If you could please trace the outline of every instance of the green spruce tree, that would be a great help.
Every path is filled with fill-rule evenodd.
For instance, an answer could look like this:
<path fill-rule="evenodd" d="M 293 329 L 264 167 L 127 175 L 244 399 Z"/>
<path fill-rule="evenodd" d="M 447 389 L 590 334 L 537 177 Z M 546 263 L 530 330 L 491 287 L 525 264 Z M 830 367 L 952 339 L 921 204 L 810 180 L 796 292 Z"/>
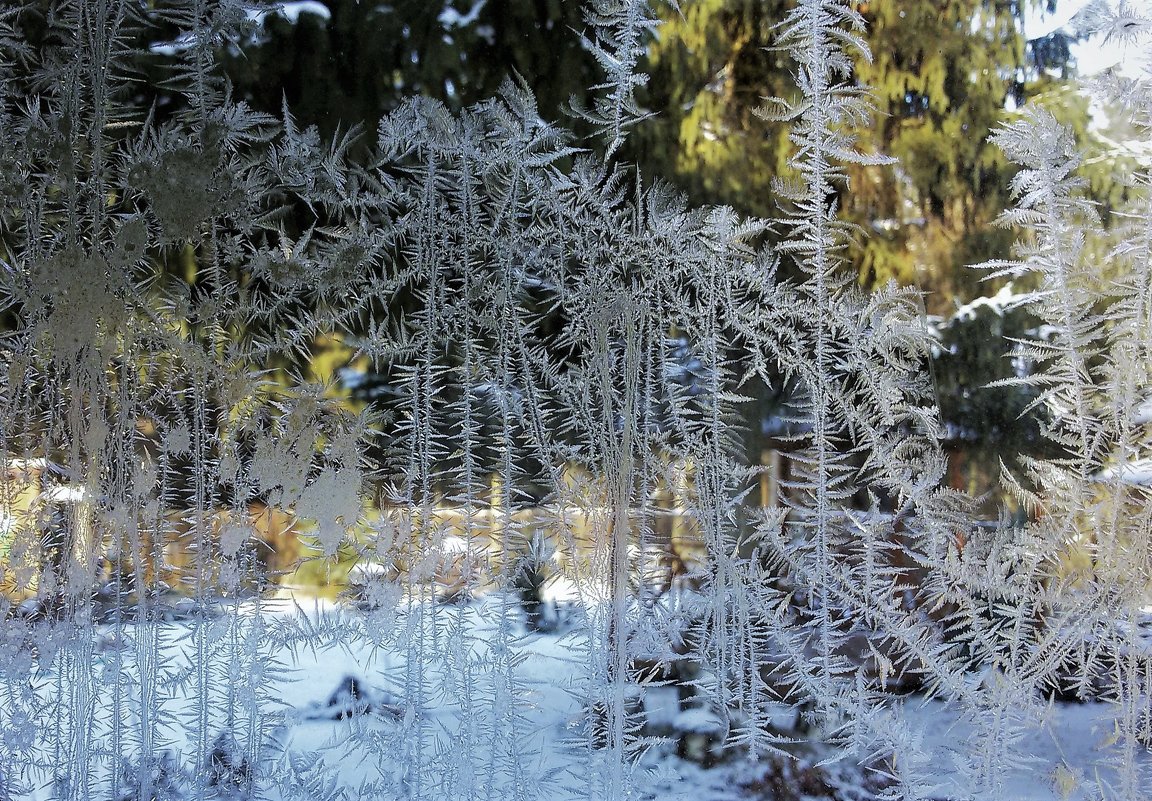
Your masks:
<path fill-rule="evenodd" d="M 978 278 L 964 267 L 1008 246 L 1011 236 L 991 223 L 1008 202 L 1004 190 L 1014 170 L 986 138 L 1007 109 L 1053 80 L 1046 72 L 1026 69 L 1028 55 L 1018 21 L 1019 5 L 978 0 L 946 0 L 934 4 L 860 1 L 856 6 L 868 22 L 867 40 L 875 56 L 872 64 L 857 61 L 857 79 L 872 88 L 880 115 L 862 144 L 865 150 L 899 158 L 900 168 L 854 167 L 840 198 L 845 218 L 869 231 L 853 247 L 853 258 L 863 284 L 877 286 L 891 279 L 927 289 L 931 310 L 950 309 L 953 298 L 979 295 Z M 777 23 L 792 4 L 786 0 L 700 0 L 683 5 L 683 16 L 670 15 L 650 49 L 652 79 L 646 102 L 661 115 L 638 132 L 631 155 L 650 172 L 673 176 L 696 202 L 724 202 L 752 215 L 774 216 L 770 181 L 789 178 L 787 125 L 766 126 L 751 113 L 763 97 L 788 93 L 794 63 L 776 47 Z"/>

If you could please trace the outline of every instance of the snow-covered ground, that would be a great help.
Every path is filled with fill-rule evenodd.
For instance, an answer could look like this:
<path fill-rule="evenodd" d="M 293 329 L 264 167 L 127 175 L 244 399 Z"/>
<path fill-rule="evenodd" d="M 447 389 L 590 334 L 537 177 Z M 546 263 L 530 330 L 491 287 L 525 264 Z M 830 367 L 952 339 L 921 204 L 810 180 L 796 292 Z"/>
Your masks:
<path fill-rule="evenodd" d="M 224 762 L 254 762 L 255 799 L 323 801 L 384 798 L 594 799 L 608 797 L 607 784 L 622 778 L 634 799 L 872 799 L 883 782 L 850 761 L 814 768 L 829 752 L 813 742 L 787 745 L 795 761 L 776 757 L 757 759 L 730 747 L 711 768 L 678 756 L 678 736 L 701 734 L 705 749 L 712 720 L 704 709 L 679 709 L 671 688 L 635 689 L 642 709 L 666 723 L 669 737 L 645 742 L 630 764 L 614 772 L 612 752 L 595 748 L 587 713 L 587 635 L 578 622 L 564 633 L 526 634 L 515 602 L 494 594 L 465 606 L 409 602 L 376 611 L 357 611 L 327 603 L 284 600 L 241 606 L 213 619 L 97 629 L 91 676 L 140 675 L 139 658 L 156 641 L 156 708 L 163 710 L 153 750 L 165 754 L 171 798 L 240 798 L 219 789 L 197 796 L 193 776 L 221 768 L 204 749 L 236 749 Z M 1034 727 L 1023 732 L 1013 749 L 1027 759 L 1002 774 L 1002 787 L 980 791 L 964 784 L 962 767 L 979 734 L 954 706 L 913 695 L 894 700 L 890 711 L 924 744 L 937 785 L 927 798 L 981 801 L 1036 801 L 1108 798 L 1117 709 L 1105 703 L 1048 704 Z M 130 749 L 139 711 L 140 687 L 105 680 L 92 683 L 88 750 L 89 775 L 68 777 L 73 797 L 115 801 L 136 798 L 111 788 L 107 753 L 118 736 L 121 754 Z M 67 730 L 77 696 L 62 691 L 68 678 L 56 669 L 34 674 L 41 734 Z M 53 784 L 50 748 L 76 747 L 75 731 L 53 743 L 40 744 L 41 763 L 28 768 L 25 791 L 14 798 L 41 801 L 62 797 L 60 777 Z M 235 742 L 219 740 L 219 730 L 231 716 Z M 782 734 L 796 713 L 781 706 Z M 196 678 L 202 665 L 208 665 L 207 682 Z M 243 712 L 259 707 L 258 720 Z M 3 698 L 16 688 L 0 686 Z"/>

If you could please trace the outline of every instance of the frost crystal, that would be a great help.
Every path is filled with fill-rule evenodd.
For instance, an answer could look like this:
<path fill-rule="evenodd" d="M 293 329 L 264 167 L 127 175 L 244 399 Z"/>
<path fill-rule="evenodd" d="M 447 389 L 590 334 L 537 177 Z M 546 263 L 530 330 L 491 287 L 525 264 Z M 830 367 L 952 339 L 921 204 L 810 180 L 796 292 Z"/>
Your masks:
<path fill-rule="evenodd" d="M 1025 232 L 1013 256 L 986 266 L 1037 287 L 1021 297 L 1045 328 L 1015 343 L 1020 382 L 1036 390 L 1053 455 L 1004 480 L 1033 515 L 1024 525 L 976 526 L 970 499 L 942 487 L 946 466 L 927 362 L 934 343 L 914 291 L 861 292 L 843 259 L 855 231 L 837 216 L 849 165 L 885 169 L 889 159 L 859 149 L 853 130 L 871 123 L 867 89 L 855 83 L 854 59 L 868 59 L 857 2 L 797 0 L 775 32 L 796 68 L 797 95 L 767 101 L 761 114 L 792 126 L 791 180 L 778 182 L 778 219 L 744 220 L 730 209 L 699 209 L 613 160 L 627 127 L 640 121 L 637 68 L 656 17 L 645 0 L 591 1 L 584 41 L 608 76 L 593 107 L 580 112 L 608 137 L 606 157 L 542 117 L 522 82 L 457 113 L 424 96 L 406 99 L 369 134 L 358 126 L 329 142 L 283 107 L 274 117 L 237 102 L 216 61 L 220 48 L 239 47 L 268 9 L 242 0 L 125 3 L 65 0 L 0 14 L 0 173 L 5 183 L 0 261 L 0 800 L 636 798 L 689 778 L 724 786 L 713 796 L 780 781 L 820 789 L 857 769 L 854 792 L 877 798 L 1006 797 L 1006 780 L 1044 773 L 1030 762 L 1036 732 L 1083 739 L 1089 712 L 1051 699 L 1079 698 L 1110 732 L 1098 762 L 1048 771 L 1066 791 L 1140 800 L 1149 781 L 1147 589 L 1152 583 L 1152 488 L 1138 478 L 1150 457 L 1152 178 L 1137 173 L 1104 281 L 1088 241 L 1099 229 L 1082 195 L 1076 139 L 1043 111 L 1025 110 L 994 137 L 1020 168 L 1004 223 Z M 741 437 L 752 381 L 779 390 L 777 490 L 758 508 Z M 345 360 L 342 385 L 310 380 L 332 352 Z M 1102 24 L 1126 39 L 1143 24 L 1124 6 Z M 484 2 L 445 5 L 443 26 L 466 25 Z M 1145 134 L 1147 89 L 1125 93 Z M 135 100 L 143 81 L 156 103 Z"/>

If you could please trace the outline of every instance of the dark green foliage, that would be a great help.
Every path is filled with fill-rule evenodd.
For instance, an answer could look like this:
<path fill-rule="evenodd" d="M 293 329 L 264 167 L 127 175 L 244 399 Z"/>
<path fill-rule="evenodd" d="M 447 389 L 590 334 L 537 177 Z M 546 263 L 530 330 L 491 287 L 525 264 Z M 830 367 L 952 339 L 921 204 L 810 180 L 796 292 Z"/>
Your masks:
<path fill-rule="evenodd" d="M 850 251 L 857 274 L 864 285 L 877 287 L 890 279 L 927 289 L 929 309 L 945 313 L 955 295 L 965 300 L 982 293 L 966 265 L 998 253 L 1009 243 L 992 224 L 1007 202 L 1006 186 L 1014 170 L 986 138 L 1014 96 L 1035 93 L 1049 80 L 1033 73 L 1029 83 L 1020 84 L 1027 58 L 1013 5 L 975 0 L 950 0 L 937 3 L 856 2 L 869 27 L 864 36 L 874 55 L 872 63 L 856 58 L 854 77 L 871 88 L 879 113 L 874 124 L 861 133 L 863 150 L 899 158 L 898 169 L 850 168 L 850 183 L 838 191 L 844 218 L 863 229 Z M 776 213 L 771 181 L 793 175 L 785 162 L 789 132 L 787 125 L 765 126 L 752 115 L 764 96 L 789 96 L 795 64 L 777 48 L 778 22 L 792 4 L 783 0 L 700 0 L 684 4 L 683 18 L 670 14 L 650 52 L 651 85 L 643 102 L 661 115 L 638 130 L 629 153 L 648 172 L 673 176 L 695 202 L 723 202 L 749 214 L 770 217 Z"/>
<path fill-rule="evenodd" d="M 932 363 L 946 446 L 950 453 L 951 483 L 979 496 L 990 492 L 998 481 L 1001 460 L 1014 469 L 1019 469 L 1018 455 L 1041 456 L 1051 450 L 1041 433 L 1041 422 L 1046 416 L 1044 410 L 1033 405 L 1040 392 L 1025 385 L 988 385 L 1034 371 L 1035 365 L 1021 355 L 1011 356 L 1012 341 L 1026 337 L 1040 326 L 1040 320 L 1023 306 L 1023 299 L 1006 293 L 972 302 L 938 324 L 939 342 Z M 988 500 L 999 501 L 997 493 Z"/>
<path fill-rule="evenodd" d="M 482 3 L 460 0 L 450 4 L 458 14 L 445 14 L 446 4 L 424 0 L 399 0 L 386 4 L 354 0 L 325 0 L 331 19 L 303 12 L 295 23 L 278 13 L 267 14 L 259 40 L 225 57 L 224 64 L 240 98 L 267 112 L 278 113 L 282 94 L 304 125 L 316 124 L 328 134 L 338 125 L 373 124 L 384 114 L 396 108 L 403 99 L 419 94 L 434 98 L 457 110 L 494 95 L 506 77 L 515 73 L 530 79 L 545 119 L 556 120 L 574 92 L 582 96 L 597 79 L 595 63 L 572 32 L 583 27 L 581 4 L 562 0 L 516 0 Z"/>

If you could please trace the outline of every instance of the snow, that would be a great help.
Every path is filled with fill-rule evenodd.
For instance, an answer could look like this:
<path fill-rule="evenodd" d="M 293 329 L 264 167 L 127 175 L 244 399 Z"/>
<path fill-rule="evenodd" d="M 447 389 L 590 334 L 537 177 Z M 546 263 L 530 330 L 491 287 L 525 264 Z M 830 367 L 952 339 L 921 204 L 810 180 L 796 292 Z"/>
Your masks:
<path fill-rule="evenodd" d="M 678 688 L 671 686 L 651 686 L 645 689 L 642 701 L 646 724 L 659 729 L 669 729 L 678 728 L 678 717 L 686 713 L 680 711 L 680 701 Z"/>
<path fill-rule="evenodd" d="M 251 9 L 246 12 L 247 19 L 253 22 L 263 22 L 268 15 L 275 14 L 283 17 L 293 24 L 297 23 L 302 14 L 312 14 L 324 20 L 331 20 L 331 11 L 320 0 L 295 0 L 290 2 L 281 2 L 267 8 Z M 171 41 L 151 43 L 148 48 L 150 52 L 156 55 L 170 58 L 175 57 L 189 49 L 195 39 L 187 33 Z"/>
<path fill-rule="evenodd" d="M 298 2 L 285 2 L 277 4 L 276 13 L 286 18 L 293 23 L 297 22 L 301 14 L 309 13 L 326 20 L 331 19 L 331 12 L 324 4 L 315 0 L 302 0 Z"/>
<path fill-rule="evenodd" d="M 713 711 L 703 708 L 692 708 L 680 712 L 675 718 L 673 724 L 676 729 L 683 732 L 689 732 L 701 734 L 720 734 L 723 730 L 723 723 Z"/>
<path fill-rule="evenodd" d="M 269 14 L 276 14 L 285 18 L 291 23 L 296 24 L 303 13 L 312 14 L 324 20 L 330 20 L 331 12 L 327 6 L 317 0 L 294 0 L 294 1 L 274 3 L 270 8 L 254 10 L 249 12 L 249 18 L 255 20 L 261 20 Z"/>
<path fill-rule="evenodd" d="M 1069 50 L 1075 60 L 1078 72 L 1081 77 L 1096 75 L 1106 70 L 1115 68 L 1123 74 L 1134 77 L 1140 73 L 1139 59 L 1134 58 L 1132 48 L 1103 33 L 1095 33 L 1078 41 L 1069 41 Z M 1030 40 L 1040 39 L 1062 30 L 1078 35 L 1082 30 L 1094 27 L 1096 16 L 1091 12 L 1096 0 L 1061 0 L 1050 14 L 1044 3 L 1028 4 L 1024 17 L 1023 29 L 1026 37 Z M 1127 9 L 1146 16 L 1152 13 L 1152 4 L 1147 0 L 1127 0 Z M 1115 11 L 1122 7 L 1118 0 L 1109 0 L 1108 7 Z"/>
<path fill-rule="evenodd" d="M 521 715 L 505 743 L 473 742 L 466 751 L 459 740 L 469 732 L 445 648 L 425 661 L 417 694 L 405 696 L 405 657 L 394 636 L 412 625 L 433 625 L 448 642 L 461 628 L 472 643 L 472 663 L 477 669 L 476 687 L 486 687 L 483 667 L 497 656 L 494 644 L 502 615 L 519 613 L 504 596 L 492 595 L 466 606 L 439 606 L 410 601 L 392 610 L 359 614 L 325 602 L 265 601 L 259 611 L 274 632 L 308 631 L 307 644 L 287 642 L 266 655 L 269 730 L 263 758 L 283 775 L 309 781 L 322 775 L 334 783 L 332 798 L 353 799 L 388 786 L 399 795 L 411 777 L 404 761 L 413 759 L 412 743 L 420 743 L 431 798 L 447 799 L 467 784 L 486 780 L 478 775 L 498 747 L 514 747 L 518 762 L 543 801 L 591 797 L 590 776 L 609 753 L 574 745 L 582 737 L 584 661 L 577 656 L 587 643 L 584 633 L 526 636 L 518 623 L 511 645 L 518 689 L 509 700 Z M 970 788 L 961 779 L 968 748 L 980 728 L 950 703 L 910 696 L 894 700 L 885 713 L 920 739 L 935 758 L 929 769 L 938 783 L 935 797 L 992 801 L 1089 801 L 1098 781 L 1108 781 L 1112 774 L 1108 758 L 1115 739 L 1116 707 L 1108 703 L 1048 704 L 1015 745 L 1026 759 L 1002 773 L 999 788 Z M 816 742 L 787 741 L 796 760 L 789 768 L 727 748 L 719 764 L 709 770 L 679 757 L 673 741 L 656 742 L 643 753 L 631 775 L 635 798 L 683 798 L 714 801 L 761 798 L 748 789 L 763 783 L 765 770 L 804 772 L 827 755 Z M 725 730 L 715 711 L 703 707 L 675 711 L 679 703 L 673 686 L 656 686 L 640 692 L 651 723 L 683 733 L 713 735 Z M 184 722 L 194 711 L 190 691 L 178 690 L 168 698 L 164 748 L 175 765 L 190 765 L 197 749 Z M 163 664 L 178 672 L 193 664 L 197 647 L 196 622 L 160 623 Z M 134 659 L 134 626 L 126 626 L 118 640 L 107 626 L 99 632 L 99 661 L 123 666 Z M 859 783 L 867 773 L 849 762 L 839 762 L 822 774 L 832 784 Z M 299 797 L 296 789 L 257 781 L 262 798 L 278 801 Z M 499 701 L 486 695 L 470 699 L 473 714 L 500 715 Z M 49 709 L 56 676 L 42 674 L 35 686 Z M 52 789 L 43 775 L 26 801 L 47 801 Z M 257 605 L 248 602 L 235 611 L 237 620 L 253 620 Z M 353 679 L 363 696 L 332 700 Z M 104 712 L 92 717 L 106 727 L 113 700 L 103 695 Z M 361 632 L 326 641 L 315 633 L 339 630 Z M 873 798 L 856 787 L 845 798 Z M 1144 752 L 1137 760 L 1146 767 L 1150 756 Z M 793 715 L 782 705 L 782 721 Z"/>
<path fill-rule="evenodd" d="M 1133 422 L 1140 425 L 1152 423 L 1152 397 L 1149 397 L 1139 404 L 1134 415 Z"/>
<path fill-rule="evenodd" d="M 1152 486 L 1152 459 L 1138 459 L 1105 469 L 1098 474 L 1098 478 L 1103 481 L 1110 481 L 1117 477 L 1124 483 L 1143 486 Z"/>
<path fill-rule="evenodd" d="M 1038 39 L 1052 34 L 1060 30 L 1069 24 L 1075 16 L 1091 4 L 1095 0 L 1061 0 L 1053 10 L 1049 11 L 1045 4 L 1029 4 L 1024 14 L 1024 21 L 1023 25 L 1025 33 L 1029 39 Z"/>
<path fill-rule="evenodd" d="M 475 0 L 468 13 L 462 14 L 449 2 L 438 16 L 438 20 L 444 28 L 448 30 L 465 27 L 471 25 L 478 19 L 488 0 Z"/>
<path fill-rule="evenodd" d="M 149 45 L 149 51 L 154 54 L 166 57 L 174 57 L 188 49 L 192 43 L 192 38 L 186 35 L 170 42 L 163 42 L 153 43 Z"/>
<path fill-rule="evenodd" d="M 988 309 L 998 316 L 1002 316 L 1007 312 L 1029 303 L 1035 296 L 1031 293 L 1019 293 L 1014 290 L 1012 284 L 1008 283 L 994 295 L 977 297 L 968 303 L 958 307 L 953 315 L 953 319 L 966 321 L 975 319 L 981 309 Z"/>

